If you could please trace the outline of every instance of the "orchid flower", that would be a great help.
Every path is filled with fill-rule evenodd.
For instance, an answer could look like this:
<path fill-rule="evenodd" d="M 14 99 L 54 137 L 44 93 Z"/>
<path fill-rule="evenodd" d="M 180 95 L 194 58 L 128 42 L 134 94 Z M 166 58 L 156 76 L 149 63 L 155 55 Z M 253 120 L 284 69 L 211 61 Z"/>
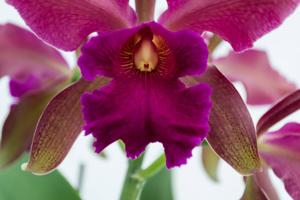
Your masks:
<path fill-rule="evenodd" d="M 66 62 L 57 50 L 45 44 L 30 32 L 12 24 L 0 25 L 0 78 L 8 76 L 10 80 L 9 82 L 10 92 L 15 99 L 3 128 L 0 152 L 0 166 L 3 167 L 9 164 L 17 158 L 30 146 L 34 131 L 35 126 L 40 115 L 43 109 L 50 100 L 53 95 L 59 90 L 70 77 L 71 73 Z"/>
<path fill-rule="evenodd" d="M 168 8 L 160 17 L 157 22 L 152 22 L 155 1 L 136 1 L 137 13 L 129 7 L 128 0 L 69 1 L 65 0 L 48 1 L 26 0 L 6 0 L 18 10 L 29 27 L 40 37 L 49 43 L 64 50 L 76 50 L 92 31 L 100 34 L 91 39 L 83 46 L 79 64 L 84 79 L 63 91 L 52 100 L 46 109 L 37 128 L 29 161 L 25 169 L 38 173 L 45 173 L 57 166 L 68 152 L 80 131 L 81 117 L 79 97 L 84 93 L 82 100 L 84 119 L 84 130 L 95 137 L 95 148 L 98 153 L 107 146 L 120 138 L 124 141 L 128 157 L 136 159 L 150 142 L 161 142 L 165 150 L 167 167 L 181 166 L 191 155 L 192 149 L 200 144 L 207 135 L 210 127 L 209 142 L 225 157 L 229 159 L 228 163 L 236 163 L 236 158 L 228 155 L 242 156 L 245 162 L 236 166 L 243 174 L 251 173 L 259 166 L 254 129 L 249 115 L 241 117 L 247 110 L 241 100 L 228 99 L 224 100 L 224 94 L 238 95 L 230 83 L 215 68 L 201 78 L 202 82 L 190 87 L 185 86 L 179 79 L 184 76 L 202 75 L 206 68 L 208 51 L 200 34 L 204 31 L 210 31 L 217 34 L 232 45 L 235 50 L 240 51 L 252 46 L 253 42 L 263 35 L 280 25 L 283 21 L 298 6 L 299 0 L 267 0 L 263 1 L 243 0 L 238 1 L 228 0 L 199 1 L 195 0 L 168 0 Z M 238 147 L 226 134 L 232 130 L 239 130 L 236 138 L 240 141 L 237 145 L 251 149 L 237 152 Z M 223 117 L 227 123 L 234 122 L 230 127 L 214 127 Z M 213 88 L 212 100 L 214 105 L 210 116 L 211 103 L 210 98 L 211 90 L 207 83 Z M 224 153 L 224 147 L 232 143 L 232 151 Z M 225 112 L 233 114 L 236 109 L 240 115 L 235 116 L 236 121 Z M 227 109 L 237 101 L 241 108 Z M 103 77 L 109 77 L 113 79 L 104 87 L 100 87 L 107 83 Z M 219 85 L 217 77 L 226 85 Z M 238 125 L 241 129 L 233 126 Z M 222 145 L 222 140 L 226 140 Z"/>

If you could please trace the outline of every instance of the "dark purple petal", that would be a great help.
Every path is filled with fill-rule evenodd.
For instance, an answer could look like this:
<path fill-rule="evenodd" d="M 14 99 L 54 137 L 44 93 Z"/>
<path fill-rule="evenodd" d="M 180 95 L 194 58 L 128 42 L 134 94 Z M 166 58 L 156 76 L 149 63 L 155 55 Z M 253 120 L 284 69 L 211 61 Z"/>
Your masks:
<path fill-rule="evenodd" d="M 257 131 L 257 135 L 259 135 L 266 131 L 272 126 L 278 122 L 292 113 L 296 111 L 300 108 L 300 90 L 298 90 L 294 92 L 287 96 L 279 102 L 277 103 L 262 116 L 259 120 L 256 127 Z"/>
<path fill-rule="evenodd" d="M 136 19 L 135 12 L 128 6 L 128 0 L 75 0 L 71 1 L 67 0 L 49 0 L 45 1 L 37 0 L 5 0 L 10 4 L 14 6 L 19 12 L 29 27 L 40 37 L 44 40 L 57 47 L 66 50 L 73 50 L 77 48 L 90 33 L 98 31 L 108 31 L 128 27 L 136 23 Z"/>
<path fill-rule="evenodd" d="M 120 138 L 124 141 L 128 157 L 135 158 L 141 154 L 150 142 L 161 142 L 165 148 L 167 167 L 172 167 L 184 164 L 191 155 L 192 149 L 200 144 L 207 134 L 208 130 L 208 116 L 211 105 L 210 100 L 210 88 L 205 84 L 199 84 L 193 87 L 187 88 L 177 79 L 181 76 L 192 74 L 199 74 L 205 70 L 207 59 L 207 49 L 199 35 L 189 31 L 183 31 L 175 33 L 171 33 L 155 23 L 148 23 L 132 29 L 113 32 L 92 39 L 82 48 L 82 55 L 79 62 L 84 78 L 91 80 L 98 75 L 106 75 L 114 78 L 108 86 L 83 96 L 82 101 L 85 120 L 85 129 L 87 133 L 92 133 L 96 139 L 95 143 L 96 151 L 100 152 L 107 146 Z M 144 63 L 143 58 L 147 60 L 143 66 L 139 66 L 139 62 Z M 139 51 L 145 47 L 146 55 Z M 136 59 L 141 59 L 136 64 Z"/>
<path fill-rule="evenodd" d="M 262 157 L 266 162 L 273 170 L 276 175 L 284 182 L 287 192 L 296 200 L 300 199 L 300 178 L 299 180 L 300 172 L 300 124 L 296 123 L 289 123 L 277 131 L 271 132 L 266 133 L 261 135 L 259 139 L 260 140 L 259 151 Z"/>
<path fill-rule="evenodd" d="M 137 35 L 138 31 L 149 27 L 153 33 L 159 37 L 163 37 L 158 41 L 165 43 L 168 52 L 162 52 L 167 54 L 165 59 L 173 66 L 168 66 L 168 70 L 167 73 L 178 76 L 191 75 L 199 74 L 205 71 L 207 64 L 208 51 L 205 43 L 201 37 L 196 33 L 189 31 L 169 32 L 157 23 L 151 22 L 153 23 L 147 23 L 134 28 L 117 31 L 110 33 L 104 33 L 91 39 L 82 47 L 82 55 L 78 62 L 84 78 L 88 80 L 92 80 L 97 76 L 102 75 L 111 77 L 124 76 L 124 70 L 121 66 L 121 55 L 124 51 L 124 46 L 133 38 Z"/>
<path fill-rule="evenodd" d="M 200 31 L 210 31 L 217 34 L 230 43 L 235 50 L 239 51 L 252 46 L 253 42 L 262 36 L 280 25 L 284 20 L 288 16 L 294 11 L 300 0 L 200 0 L 168 0 L 169 8 L 160 18 L 158 21 L 171 30 L 190 29 Z"/>
<path fill-rule="evenodd" d="M 92 133 L 96 139 L 95 143 L 96 151 L 100 152 L 107 146 L 118 139 L 122 139 L 126 145 L 126 150 L 128 157 L 135 158 L 141 154 L 150 142 L 161 142 L 165 149 L 167 164 L 169 168 L 186 163 L 187 158 L 191 157 L 191 152 L 193 148 L 199 145 L 206 136 L 208 129 L 208 116 L 210 105 L 209 98 L 210 94 L 210 90 L 207 85 L 201 84 L 187 89 L 178 81 L 167 81 L 149 79 L 144 83 L 140 80 L 113 80 L 109 86 L 96 91 L 91 94 L 85 94 L 82 99 L 86 124 L 85 129 L 87 133 Z"/>
<path fill-rule="evenodd" d="M 71 75 L 66 62 L 58 51 L 44 43 L 30 32 L 26 30 L 11 24 L 0 25 L 0 78 L 4 76 L 8 76 L 11 78 L 10 87 L 12 96 L 20 97 L 28 92 L 39 91 L 56 84 L 61 81 L 64 80 Z"/>
<path fill-rule="evenodd" d="M 228 56 L 218 59 L 213 62 L 219 69 L 222 72 L 230 79 L 234 81 L 241 81 L 244 85 L 246 89 L 247 93 L 247 103 L 252 105 L 269 104 L 274 102 L 293 91 L 296 90 L 296 86 L 287 80 L 274 69 L 272 67 L 270 63 L 266 52 L 259 50 L 249 50 L 241 53 L 237 53 L 231 52 Z"/>

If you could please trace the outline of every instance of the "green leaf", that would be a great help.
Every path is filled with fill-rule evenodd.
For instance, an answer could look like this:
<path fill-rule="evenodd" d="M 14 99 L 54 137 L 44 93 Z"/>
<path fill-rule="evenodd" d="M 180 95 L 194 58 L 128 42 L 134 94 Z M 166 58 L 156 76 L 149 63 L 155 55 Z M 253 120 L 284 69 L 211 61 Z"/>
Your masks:
<path fill-rule="evenodd" d="M 172 191 L 171 172 L 165 168 L 162 169 L 162 170 L 150 178 L 148 180 L 146 183 L 142 192 L 140 200 L 154 200 L 152 199 L 159 200 L 170 200 L 174 199 L 173 196 Z"/>
<path fill-rule="evenodd" d="M 11 200 L 60 200 L 81 200 L 78 194 L 67 181 L 57 170 L 52 173 L 44 176 L 36 176 L 30 173 L 22 171 L 20 167 L 21 163 L 22 163 L 28 159 L 28 156 L 24 156 L 21 160 L 5 170 L 0 172 L 0 199 Z"/>

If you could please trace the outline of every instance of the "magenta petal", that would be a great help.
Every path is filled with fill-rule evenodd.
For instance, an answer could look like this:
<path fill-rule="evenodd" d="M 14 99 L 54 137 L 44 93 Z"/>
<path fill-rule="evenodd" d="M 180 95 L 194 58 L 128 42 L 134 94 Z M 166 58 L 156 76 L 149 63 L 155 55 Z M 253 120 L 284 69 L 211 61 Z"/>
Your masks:
<path fill-rule="evenodd" d="M 107 146 L 120 138 L 124 141 L 128 157 L 135 158 L 141 154 L 150 142 L 161 142 L 165 150 L 167 166 L 172 167 L 184 164 L 191 155 L 192 149 L 201 143 L 203 139 L 207 136 L 209 112 L 211 106 L 210 97 L 211 92 L 209 86 L 205 84 L 199 84 L 193 87 L 187 88 L 178 80 L 179 77 L 190 74 L 199 74 L 205 70 L 207 61 L 207 48 L 199 35 L 189 31 L 182 31 L 174 33 L 168 31 L 158 24 L 151 22 L 131 29 L 113 32 L 91 39 L 83 48 L 79 62 L 84 78 L 93 80 L 98 74 L 113 77 L 112 82 L 107 86 L 90 94 L 85 94 L 82 98 L 83 110 L 85 122 L 85 129 L 87 133 L 92 133 L 96 140 L 94 144 L 98 153 Z M 144 71 L 136 65 L 134 60 L 140 46 L 145 40 L 151 48 L 146 50 L 146 58 L 142 62 L 145 68 L 150 66 L 152 61 L 158 58 L 152 71 Z M 152 56 L 149 62 L 147 55 Z"/>
<path fill-rule="evenodd" d="M 45 1 L 33 0 L 5 0 L 10 4 L 14 6 L 20 13 L 22 17 L 28 25 L 39 36 L 46 41 L 55 46 L 64 50 L 75 50 L 89 34 L 96 31 L 108 31 L 116 29 L 123 28 L 133 25 L 136 20 L 135 12 L 128 6 L 128 0 L 92 0 L 75 0 L 71 1 L 65 0 L 49 0 Z"/>
<path fill-rule="evenodd" d="M 27 30 L 11 24 L 8 24 L 0 26 L 0 78 L 4 76 L 9 76 L 11 79 L 10 85 L 11 93 L 14 96 L 19 97 L 30 91 L 35 91 L 44 89 L 58 82 L 67 78 L 70 74 L 68 67 L 66 62 L 59 52 L 52 47 L 48 46 Z"/>
<path fill-rule="evenodd" d="M 78 61 L 79 66 L 84 79 L 89 80 L 94 80 L 98 76 L 102 76 L 113 77 L 120 72 L 119 65 L 120 67 L 120 55 L 121 49 L 124 44 L 129 38 L 135 34 L 139 30 L 136 28 L 131 29 L 124 29 L 119 31 L 103 33 L 96 37 L 91 38 L 81 49 L 81 55 Z"/>
<path fill-rule="evenodd" d="M 41 77 L 37 77 L 33 75 L 29 74 L 26 74 L 23 78 L 22 76 L 18 77 L 13 78 L 15 79 L 10 80 L 9 85 L 11 95 L 15 97 L 20 97 L 24 95 L 29 92 L 35 91 L 40 88 L 43 84 L 43 80 Z"/>
<path fill-rule="evenodd" d="M 160 17 L 159 22 L 172 30 L 177 30 L 186 28 L 199 31 L 210 31 L 216 33 L 231 44 L 236 51 L 240 51 L 244 49 L 252 46 L 253 42 L 262 36 L 280 25 L 284 20 L 288 16 L 294 11 L 300 0 L 201 0 L 189 0 L 185 1 L 181 0 L 168 0 L 169 9 Z"/>
<path fill-rule="evenodd" d="M 109 86 L 95 91 L 91 94 L 85 94 L 82 99 L 83 109 L 86 124 L 85 129 L 87 133 L 92 133 L 96 139 L 95 143 L 96 151 L 100 152 L 107 146 L 118 139 L 122 139 L 126 146 L 126 150 L 128 157 L 135 158 L 143 152 L 147 144 L 154 142 L 161 142 L 165 149 L 167 164 L 169 168 L 186 163 L 187 158 L 191 157 L 191 152 L 193 148 L 200 144 L 207 134 L 208 130 L 208 115 L 211 104 L 209 98 L 211 92 L 209 87 L 204 84 L 200 84 L 191 88 L 185 89 L 182 83 L 175 81 L 169 82 L 150 79 L 141 84 L 141 80 L 115 80 L 111 82 Z"/>
<path fill-rule="evenodd" d="M 295 85 L 288 81 L 282 76 L 274 69 L 272 67 L 270 63 L 266 52 L 259 50 L 249 50 L 242 53 L 237 53 L 231 52 L 228 56 L 215 60 L 214 63 L 227 77 L 234 81 L 241 81 L 245 86 L 247 93 L 247 103 L 253 105 L 268 104 L 273 103 L 284 96 L 296 89 Z"/>
<path fill-rule="evenodd" d="M 168 71 L 176 76 L 180 76 L 200 74 L 205 71 L 207 64 L 208 52 L 207 47 L 203 39 L 197 33 L 190 31 L 171 32 L 165 29 L 160 25 L 154 22 L 150 22 L 131 29 L 126 29 L 109 33 L 104 33 L 88 41 L 82 48 L 82 55 L 79 59 L 78 63 L 84 78 L 88 80 L 92 80 L 97 76 L 102 75 L 111 77 L 124 76 L 123 71 L 120 67 L 120 56 L 121 50 L 125 43 L 140 30 L 146 27 L 149 27 L 153 33 L 162 37 L 168 45 L 171 52 L 169 65 L 175 66 L 175 69 L 168 69 Z"/>
<path fill-rule="evenodd" d="M 264 134 L 260 136 L 261 143 L 259 147 L 259 150 L 262 157 L 273 170 L 276 175 L 284 182 L 287 192 L 296 200 L 300 199 L 300 179 L 299 181 L 300 172 L 300 124 L 296 123 L 289 123 L 282 128 L 277 131 Z"/>

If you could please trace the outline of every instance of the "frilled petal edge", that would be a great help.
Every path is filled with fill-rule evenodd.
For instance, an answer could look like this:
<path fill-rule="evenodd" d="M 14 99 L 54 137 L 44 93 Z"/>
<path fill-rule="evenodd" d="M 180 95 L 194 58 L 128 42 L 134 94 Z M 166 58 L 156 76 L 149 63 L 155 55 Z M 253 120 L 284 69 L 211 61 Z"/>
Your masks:
<path fill-rule="evenodd" d="M 118 139 L 122 139 L 126 146 L 126 150 L 128 157 L 135 158 L 141 154 L 149 143 L 154 142 L 161 142 L 165 148 L 167 167 L 173 167 L 186 163 L 187 158 L 191 157 L 193 148 L 200 144 L 207 134 L 208 130 L 208 118 L 211 105 L 210 100 L 210 87 L 204 84 L 200 84 L 190 88 L 186 88 L 179 81 L 169 82 L 161 82 L 157 80 L 148 80 L 144 83 L 136 80 L 128 81 L 114 80 L 108 86 L 89 94 L 85 94 L 82 98 L 83 110 L 85 122 L 85 129 L 87 133 L 92 133 L 96 140 L 94 144 L 97 152 L 101 151 L 107 146 Z"/>
<path fill-rule="evenodd" d="M 133 28 L 104 34 L 90 40 L 82 49 L 82 54 L 79 60 L 79 64 L 84 78 L 91 80 L 100 75 L 108 76 L 113 78 L 112 82 L 106 87 L 95 91 L 82 97 L 83 110 L 85 121 L 85 129 L 87 133 L 92 133 L 96 139 L 95 143 L 96 151 L 100 152 L 108 145 L 121 138 L 126 145 L 126 150 L 128 157 L 135 158 L 141 154 L 150 142 L 161 142 L 165 149 L 167 168 L 182 165 L 191 155 L 192 149 L 201 143 L 208 133 L 208 116 L 211 105 L 210 98 L 210 87 L 205 84 L 200 84 L 193 87 L 187 88 L 177 79 L 182 76 L 201 73 L 206 69 L 208 52 L 203 39 L 196 33 L 189 31 L 170 32 L 155 22 L 150 22 Z"/>

